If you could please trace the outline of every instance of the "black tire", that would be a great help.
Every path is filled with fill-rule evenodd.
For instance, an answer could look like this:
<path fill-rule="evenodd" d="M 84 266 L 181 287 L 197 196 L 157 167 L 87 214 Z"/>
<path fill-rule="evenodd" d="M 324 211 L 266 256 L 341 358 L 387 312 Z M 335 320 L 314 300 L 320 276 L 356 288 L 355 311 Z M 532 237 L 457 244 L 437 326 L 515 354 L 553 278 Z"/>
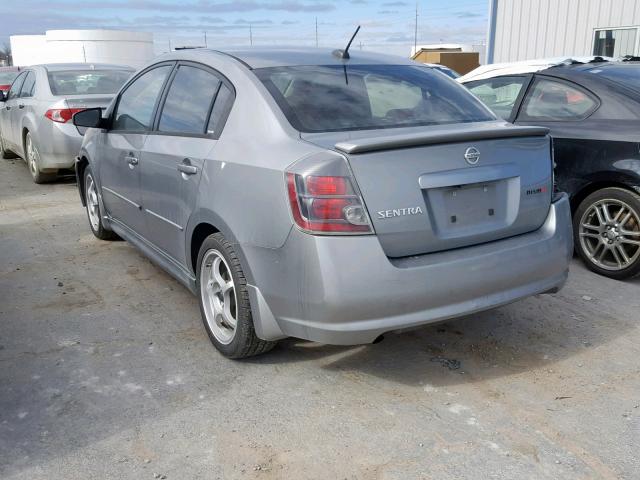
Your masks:
<path fill-rule="evenodd" d="M 238 258 L 232 245 L 221 233 L 216 233 L 207 237 L 201 245 L 198 255 L 196 271 L 198 297 L 203 323 L 212 343 L 225 357 L 233 359 L 240 359 L 265 353 L 273 348 L 277 342 L 266 341 L 257 337 L 253 323 L 248 291 L 246 287 L 246 280 Z M 228 266 L 232 277 L 235 291 L 235 308 L 236 324 L 232 339 L 226 343 L 221 342 L 215 335 L 207 321 L 201 284 L 203 272 L 203 259 L 212 251 L 219 252 Z"/>
<path fill-rule="evenodd" d="M 2 135 L 0 133 L 0 156 L 4 159 L 12 159 L 18 157 L 14 153 L 5 149 L 4 142 Z"/>
<path fill-rule="evenodd" d="M 96 222 L 92 221 L 92 217 L 90 210 L 92 204 L 89 192 L 89 186 L 91 181 L 95 183 L 91 169 L 88 165 L 84 170 L 83 179 L 83 188 L 86 206 L 85 208 L 91 230 L 95 237 L 102 240 L 115 240 L 119 238 L 114 232 L 106 227 L 103 220 L 99 202 L 95 208 L 97 209 L 97 217 Z"/>
<path fill-rule="evenodd" d="M 624 266 L 625 262 L 619 249 L 614 253 L 606 253 L 602 263 L 591 259 L 600 255 L 601 250 L 594 250 L 594 246 L 589 254 L 589 245 L 603 244 L 602 250 L 606 248 L 612 249 L 611 244 L 616 248 L 620 241 L 614 239 L 610 244 L 606 228 L 611 231 L 613 236 L 618 234 L 628 240 L 640 242 L 640 195 L 626 189 L 615 187 L 610 187 L 596 191 L 585 198 L 578 207 L 573 216 L 573 224 L 575 249 L 589 269 L 601 275 L 618 280 L 628 279 L 640 273 L 640 244 L 622 244 L 625 253 L 629 259 L 628 265 Z M 604 223 L 608 226 L 598 231 L 594 227 L 587 229 L 583 228 L 584 223 L 595 224 L 600 224 L 593 209 L 602 204 L 603 201 L 613 205 L 613 211 L 609 213 L 613 220 Z M 629 219 L 621 226 L 615 218 L 617 210 L 622 204 L 626 209 L 620 214 L 623 218 L 630 210 L 632 213 Z M 612 264 L 616 257 L 623 260 L 623 268 L 611 269 L 616 267 L 602 268 L 604 262 Z M 621 227 L 626 232 L 631 231 L 634 235 L 625 235 L 620 232 Z M 585 234 L 591 233 L 603 238 L 585 237 Z"/>

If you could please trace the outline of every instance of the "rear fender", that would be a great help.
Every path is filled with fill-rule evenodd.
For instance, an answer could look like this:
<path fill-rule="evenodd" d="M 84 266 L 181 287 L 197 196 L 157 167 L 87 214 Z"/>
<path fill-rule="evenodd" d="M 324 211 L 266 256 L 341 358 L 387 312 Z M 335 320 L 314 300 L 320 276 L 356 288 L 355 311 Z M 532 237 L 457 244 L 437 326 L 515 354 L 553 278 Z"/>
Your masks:
<path fill-rule="evenodd" d="M 194 232 L 197 226 L 204 223 L 210 225 L 223 234 L 226 239 L 232 243 L 240 261 L 242 269 L 248 282 L 252 284 L 254 278 L 242 247 L 237 238 L 229 227 L 227 222 L 219 215 L 211 209 L 200 207 L 191 215 L 187 224 L 185 238 L 185 258 L 191 259 L 191 246 Z M 195 276 L 196 265 L 189 265 L 191 271 Z"/>

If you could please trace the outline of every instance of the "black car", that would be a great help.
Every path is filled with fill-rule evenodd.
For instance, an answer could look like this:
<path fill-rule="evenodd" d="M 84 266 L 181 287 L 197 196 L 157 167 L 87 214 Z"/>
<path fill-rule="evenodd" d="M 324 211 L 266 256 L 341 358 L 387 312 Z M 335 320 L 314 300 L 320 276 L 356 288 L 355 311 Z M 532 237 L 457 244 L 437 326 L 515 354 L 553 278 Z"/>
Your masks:
<path fill-rule="evenodd" d="M 550 129 L 554 142 L 556 188 L 569 194 L 572 206 L 575 245 L 577 251 L 591 270 L 615 279 L 625 279 L 640 273 L 640 62 L 600 62 L 554 66 L 533 73 L 501 75 L 499 70 L 490 78 L 468 81 L 463 83 L 499 116 L 510 122 L 523 125 L 541 125 Z"/>

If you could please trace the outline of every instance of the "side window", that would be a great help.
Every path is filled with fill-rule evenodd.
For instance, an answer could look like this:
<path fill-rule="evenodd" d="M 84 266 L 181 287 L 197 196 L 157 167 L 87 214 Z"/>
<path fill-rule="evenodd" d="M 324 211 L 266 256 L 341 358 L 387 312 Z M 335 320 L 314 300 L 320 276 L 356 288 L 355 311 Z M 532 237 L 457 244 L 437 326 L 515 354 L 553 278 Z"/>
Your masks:
<path fill-rule="evenodd" d="M 15 79 L 12 84 L 8 94 L 7 101 L 18 97 L 20 90 L 28 72 L 23 72 L 17 77 Z"/>
<path fill-rule="evenodd" d="M 586 118 L 598 108 L 598 101 L 585 91 L 576 86 L 560 81 L 545 79 L 537 79 L 526 99 L 518 120 L 544 121 L 567 120 L 580 120 Z"/>
<path fill-rule="evenodd" d="M 35 72 L 29 71 L 20 91 L 20 98 L 32 97 L 34 94 L 36 78 Z"/>
<path fill-rule="evenodd" d="M 221 83 L 217 77 L 208 71 L 190 66 L 180 65 L 167 94 L 162 111 L 158 128 L 161 132 L 196 134 L 204 134 L 212 102 Z"/>
<path fill-rule="evenodd" d="M 207 133 L 215 136 L 219 136 L 224 126 L 226 119 L 234 100 L 234 95 L 230 88 L 229 88 L 223 83 L 221 86 L 215 101 L 209 120 L 207 128 Z"/>
<path fill-rule="evenodd" d="M 502 77 L 472 82 L 466 84 L 470 91 L 475 95 L 498 116 L 506 120 L 510 118 L 513 113 L 516 101 L 527 81 L 527 77 Z"/>
<path fill-rule="evenodd" d="M 150 129 L 152 122 L 152 117 L 157 98 L 172 67 L 169 65 L 163 65 L 146 72 L 127 87 L 120 97 L 116 110 L 113 123 L 112 130 L 141 131 L 145 131 Z"/>

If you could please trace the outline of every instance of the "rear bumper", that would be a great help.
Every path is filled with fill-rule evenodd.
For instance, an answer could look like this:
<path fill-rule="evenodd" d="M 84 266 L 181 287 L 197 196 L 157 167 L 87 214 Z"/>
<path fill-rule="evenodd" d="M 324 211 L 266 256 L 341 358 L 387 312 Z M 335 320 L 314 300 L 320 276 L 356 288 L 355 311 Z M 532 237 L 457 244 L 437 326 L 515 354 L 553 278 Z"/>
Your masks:
<path fill-rule="evenodd" d="M 568 267 L 573 251 L 573 243 L 569 201 L 564 193 L 551 207 L 544 225 L 537 231 L 490 243 L 443 252 L 396 259 L 386 257 L 376 236 L 346 237 L 324 237 L 307 235 L 295 229 L 281 249 L 243 248 L 246 259 L 251 268 L 254 284 L 249 287 L 256 331 L 264 340 L 290 336 L 331 344 L 353 344 L 370 343 L 383 333 L 440 321 L 493 308 L 533 295 L 561 288 L 567 279 Z"/>
<path fill-rule="evenodd" d="M 79 153 L 83 138 L 79 133 L 76 127 L 71 123 L 58 123 L 47 120 L 48 126 L 38 140 L 38 146 L 40 154 L 40 168 L 44 171 L 48 170 L 73 168 L 75 163 L 75 159 Z"/>

